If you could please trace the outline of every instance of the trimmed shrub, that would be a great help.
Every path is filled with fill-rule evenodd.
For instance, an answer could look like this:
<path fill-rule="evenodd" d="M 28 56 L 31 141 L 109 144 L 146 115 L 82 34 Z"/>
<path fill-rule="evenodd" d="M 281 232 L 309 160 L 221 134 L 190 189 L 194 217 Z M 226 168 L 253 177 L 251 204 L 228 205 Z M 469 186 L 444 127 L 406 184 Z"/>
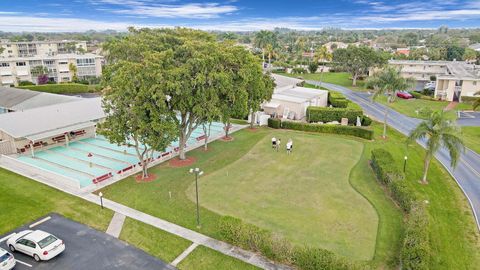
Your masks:
<path fill-rule="evenodd" d="M 365 115 L 362 115 L 360 119 L 361 121 L 361 125 L 364 126 L 370 126 L 372 122 L 372 119 Z"/>
<path fill-rule="evenodd" d="M 404 173 L 395 165 L 395 161 L 392 156 L 391 153 L 383 149 L 375 149 L 370 153 L 372 153 L 371 160 L 373 169 L 378 179 L 384 184 L 388 185 L 392 182 L 396 180 L 400 180 L 404 179 Z"/>
<path fill-rule="evenodd" d="M 480 100 L 480 96 L 463 96 L 462 95 L 461 100 L 464 103 L 473 104 L 475 101 Z"/>
<path fill-rule="evenodd" d="M 349 102 L 344 95 L 338 92 L 333 91 L 329 91 L 328 98 L 328 103 L 332 105 L 333 107 L 342 108 L 347 108 Z"/>
<path fill-rule="evenodd" d="M 58 94 L 74 94 L 85 93 L 89 92 L 89 88 L 87 85 L 79 84 L 69 83 L 67 84 L 48 84 L 42 85 L 24 86 L 20 86 L 17 88 L 26 89 L 27 89 L 35 91 L 51 93 Z"/>
<path fill-rule="evenodd" d="M 322 124 L 311 124 L 298 122 L 288 121 L 281 122 L 281 127 L 287 129 L 299 130 L 303 131 L 312 132 L 326 133 L 344 135 L 353 136 L 363 138 L 369 140 L 373 139 L 373 130 L 362 128 L 363 127 L 347 126 Z"/>
<path fill-rule="evenodd" d="M 240 219 L 228 216 L 223 216 L 218 225 L 221 238 L 225 241 L 242 248 L 258 252 L 272 260 L 295 265 L 300 269 L 308 270 L 313 269 L 359 269 L 358 265 L 354 262 L 349 261 L 345 258 L 339 257 L 332 252 L 319 248 L 299 247 L 295 247 L 284 238 L 273 234 L 256 226 L 242 222 Z"/>
<path fill-rule="evenodd" d="M 281 120 L 277 118 L 269 118 L 268 121 L 268 127 L 274 128 L 277 129 L 281 128 Z"/>
<path fill-rule="evenodd" d="M 24 86 L 35 85 L 33 82 L 27 81 L 21 81 L 17 84 L 20 86 Z"/>
<path fill-rule="evenodd" d="M 411 91 L 409 92 L 414 98 L 419 99 L 421 99 L 422 95 L 422 94 L 415 91 Z"/>
<path fill-rule="evenodd" d="M 428 214 L 425 208 L 422 204 L 418 204 L 413 206 L 405 226 L 405 234 L 401 254 L 402 265 L 404 269 L 413 270 L 425 270 L 429 269 L 428 262 L 429 264 L 430 256 L 429 236 L 428 229 L 429 223 Z"/>
<path fill-rule="evenodd" d="M 348 118 L 348 122 L 352 124 L 356 123 L 357 117 L 361 117 L 363 115 L 363 111 L 360 106 L 354 103 L 348 102 L 347 108 L 335 108 L 321 107 L 309 106 L 306 113 L 309 122 L 327 122 L 336 121 L 340 122 L 342 118 Z"/>
<path fill-rule="evenodd" d="M 292 68 L 291 73 L 294 74 L 302 74 L 306 73 L 306 72 L 305 68 L 301 67 L 295 67 L 297 68 Z"/>

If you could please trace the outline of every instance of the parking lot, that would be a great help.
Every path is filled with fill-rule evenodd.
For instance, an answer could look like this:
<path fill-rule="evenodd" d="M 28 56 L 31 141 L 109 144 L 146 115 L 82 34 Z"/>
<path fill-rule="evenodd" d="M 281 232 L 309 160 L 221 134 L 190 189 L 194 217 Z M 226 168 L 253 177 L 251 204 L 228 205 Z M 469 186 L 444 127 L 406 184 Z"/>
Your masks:
<path fill-rule="evenodd" d="M 42 230 L 53 234 L 65 242 L 66 248 L 63 253 L 49 261 L 35 262 L 33 258 L 22 254 L 18 252 L 13 253 L 17 263 L 15 269 L 22 270 L 29 270 L 33 269 L 44 270 L 59 269 L 86 270 L 135 269 L 175 269 L 175 268 L 148 254 L 141 250 L 134 247 L 103 232 L 98 231 L 82 224 L 72 221 L 56 214 L 49 214 L 49 219 L 31 228 L 31 230 Z M 0 236 L 4 240 L 0 243 L 0 247 L 8 250 L 5 237 L 13 233 L 28 229 L 30 225 L 35 224 L 38 220 L 5 234 Z"/>

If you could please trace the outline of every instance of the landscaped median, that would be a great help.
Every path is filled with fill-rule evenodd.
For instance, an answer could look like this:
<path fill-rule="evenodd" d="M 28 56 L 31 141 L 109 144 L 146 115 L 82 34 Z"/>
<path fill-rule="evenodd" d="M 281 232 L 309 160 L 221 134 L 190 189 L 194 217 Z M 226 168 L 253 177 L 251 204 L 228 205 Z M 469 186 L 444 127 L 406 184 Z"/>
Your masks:
<path fill-rule="evenodd" d="M 50 93 L 57 94 L 72 94 L 91 93 L 100 91 L 95 85 L 89 85 L 74 83 L 63 83 L 61 84 L 55 84 L 33 85 L 19 86 L 15 88 L 34 90 L 34 91 Z"/>

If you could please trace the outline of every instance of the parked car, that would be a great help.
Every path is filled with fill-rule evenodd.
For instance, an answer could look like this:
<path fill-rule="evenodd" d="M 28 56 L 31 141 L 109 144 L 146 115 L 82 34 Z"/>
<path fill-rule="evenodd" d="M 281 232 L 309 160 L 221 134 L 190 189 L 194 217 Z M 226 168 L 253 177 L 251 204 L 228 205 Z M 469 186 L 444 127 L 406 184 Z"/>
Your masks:
<path fill-rule="evenodd" d="M 49 260 L 56 256 L 65 250 L 65 246 L 64 241 L 49 233 L 39 230 L 31 231 L 33 230 L 25 230 L 15 234 L 6 241 L 7 245 L 12 252 L 18 251 L 33 257 L 37 262 L 43 260 Z"/>
<path fill-rule="evenodd" d="M 424 89 L 435 90 L 436 86 L 436 82 L 435 81 L 431 81 L 429 82 L 424 85 Z"/>
<path fill-rule="evenodd" d="M 414 98 L 412 97 L 414 96 L 409 93 L 405 91 L 401 91 L 397 92 L 397 97 L 405 99 L 409 99 Z"/>
<path fill-rule="evenodd" d="M 16 262 L 13 255 L 5 250 L 1 248 L 0 249 L 0 270 L 10 270 L 14 268 L 16 264 Z"/>

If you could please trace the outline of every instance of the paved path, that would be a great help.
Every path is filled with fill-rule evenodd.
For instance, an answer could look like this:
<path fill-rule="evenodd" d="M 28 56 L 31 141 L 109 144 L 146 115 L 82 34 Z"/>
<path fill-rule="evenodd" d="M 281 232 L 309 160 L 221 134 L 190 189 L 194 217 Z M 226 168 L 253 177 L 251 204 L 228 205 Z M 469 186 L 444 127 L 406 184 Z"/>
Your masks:
<path fill-rule="evenodd" d="M 116 212 L 115 213 L 107 229 L 106 233 L 116 238 L 118 238 L 119 237 L 123 227 L 124 222 L 126 217 L 123 215 Z"/>
<path fill-rule="evenodd" d="M 179 263 L 189 255 L 198 245 L 197 243 L 194 243 L 191 245 L 171 263 L 171 265 L 176 267 Z"/>
<path fill-rule="evenodd" d="M 449 172 L 457 182 L 469 201 L 479 230 L 480 230 L 480 155 L 468 149 L 461 156 L 456 168 L 450 167 L 450 159 L 448 153 L 444 148 L 437 152 L 435 156 Z M 322 86 L 328 89 L 338 91 L 342 93 L 349 99 L 359 104 L 364 110 L 366 114 L 376 119 L 383 119 L 385 106 L 381 104 L 371 102 L 370 98 L 370 94 L 362 92 L 355 92 L 345 87 L 327 83 L 321 83 Z M 406 135 L 418 125 L 422 120 L 406 116 L 394 110 L 389 109 L 388 124 L 395 129 Z M 320 86 L 320 82 L 307 80 L 306 82 L 315 85 Z M 425 141 L 419 141 L 420 145 L 425 146 Z"/>

